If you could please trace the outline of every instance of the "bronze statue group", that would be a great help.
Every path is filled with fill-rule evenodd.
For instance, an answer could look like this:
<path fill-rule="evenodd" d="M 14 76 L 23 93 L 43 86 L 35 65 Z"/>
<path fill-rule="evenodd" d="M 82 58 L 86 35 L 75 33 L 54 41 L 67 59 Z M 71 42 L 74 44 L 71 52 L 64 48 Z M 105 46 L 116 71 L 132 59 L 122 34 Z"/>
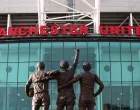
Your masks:
<path fill-rule="evenodd" d="M 91 68 L 91 64 L 89 62 L 85 62 L 83 65 L 83 71 L 74 78 L 74 74 L 76 70 L 76 68 L 78 64 L 79 54 L 80 50 L 78 49 L 76 49 L 75 58 L 73 64 L 71 68 L 69 68 L 69 64 L 67 61 L 63 60 L 60 62 L 60 66 L 62 70 L 63 71 L 53 70 L 45 71 L 45 64 L 42 62 L 37 63 L 37 72 L 31 74 L 26 84 L 25 89 L 27 96 L 32 97 L 32 110 L 39 110 L 39 109 L 42 105 L 42 110 L 49 110 L 50 100 L 49 94 L 48 87 L 49 80 L 57 80 L 58 90 L 58 95 L 57 100 L 56 102 L 57 106 L 56 110 L 64 110 L 65 105 L 66 106 L 66 110 L 72 110 L 74 109 L 75 101 L 75 95 L 74 91 L 73 84 L 74 83 L 78 81 L 80 82 L 80 86 L 81 90 L 80 89 L 79 104 L 79 110 L 86 110 L 86 109 L 90 110 L 94 110 L 95 101 L 95 97 L 101 93 L 104 87 L 103 83 L 97 75 L 90 72 Z M 98 92 L 94 93 L 94 86 L 96 82 L 99 86 Z M 33 88 L 30 88 L 30 87 L 33 82 Z"/>

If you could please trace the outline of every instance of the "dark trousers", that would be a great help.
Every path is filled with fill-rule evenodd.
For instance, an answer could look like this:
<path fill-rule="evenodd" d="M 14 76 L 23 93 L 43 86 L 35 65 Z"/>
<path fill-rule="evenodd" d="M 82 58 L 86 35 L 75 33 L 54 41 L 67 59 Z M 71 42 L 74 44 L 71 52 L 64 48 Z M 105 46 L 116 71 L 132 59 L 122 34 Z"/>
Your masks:
<path fill-rule="evenodd" d="M 66 110 L 73 110 L 74 106 L 75 105 L 67 105 L 66 108 Z M 58 106 L 57 104 L 57 110 L 64 110 L 64 107 L 66 106 Z"/>
<path fill-rule="evenodd" d="M 72 95 L 70 96 L 66 96 L 68 97 L 59 95 L 57 99 L 57 106 L 56 110 L 64 110 L 64 107 L 66 107 L 66 110 L 73 110 L 74 108 L 75 103 L 75 99 L 76 98 L 72 97 Z"/>
<path fill-rule="evenodd" d="M 93 95 L 87 94 L 81 94 L 79 100 L 79 110 L 87 110 L 85 109 L 90 110 L 94 110 L 95 102 Z"/>
<path fill-rule="evenodd" d="M 79 110 L 89 110 L 94 110 L 94 107 L 87 107 L 88 108 L 86 109 L 86 107 L 80 107 L 79 106 Z"/>
<path fill-rule="evenodd" d="M 39 110 L 40 106 L 36 105 L 34 106 L 32 106 L 32 110 Z M 49 105 L 47 106 L 42 106 L 42 110 L 49 110 Z"/>

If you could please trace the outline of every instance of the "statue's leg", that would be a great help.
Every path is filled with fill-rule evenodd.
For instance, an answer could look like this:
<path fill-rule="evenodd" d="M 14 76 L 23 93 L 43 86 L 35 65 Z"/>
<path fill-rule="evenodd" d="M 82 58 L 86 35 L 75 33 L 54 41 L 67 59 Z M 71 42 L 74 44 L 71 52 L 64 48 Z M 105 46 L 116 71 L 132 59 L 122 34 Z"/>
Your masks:
<path fill-rule="evenodd" d="M 88 107 L 88 110 L 94 110 L 94 107 Z"/>
<path fill-rule="evenodd" d="M 57 98 L 57 106 L 56 110 L 64 110 L 64 108 L 66 104 L 66 98 L 64 96 L 60 96 L 60 94 Z"/>
<path fill-rule="evenodd" d="M 32 105 L 32 110 L 39 110 L 40 107 L 38 105 L 34 105 L 33 107 Z"/>
<path fill-rule="evenodd" d="M 55 110 L 64 110 L 64 106 L 62 105 L 57 105 L 57 109 Z"/>
<path fill-rule="evenodd" d="M 49 105 L 44 105 L 46 106 L 42 106 L 42 110 L 49 110 Z"/>
<path fill-rule="evenodd" d="M 66 110 L 73 110 L 74 109 L 74 105 L 68 105 L 67 107 L 66 105 Z"/>
<path fill-rule="evenodd" d="M 86 108 L 84 107 L 79 107 L 79 110 L 86 110 Z"/>

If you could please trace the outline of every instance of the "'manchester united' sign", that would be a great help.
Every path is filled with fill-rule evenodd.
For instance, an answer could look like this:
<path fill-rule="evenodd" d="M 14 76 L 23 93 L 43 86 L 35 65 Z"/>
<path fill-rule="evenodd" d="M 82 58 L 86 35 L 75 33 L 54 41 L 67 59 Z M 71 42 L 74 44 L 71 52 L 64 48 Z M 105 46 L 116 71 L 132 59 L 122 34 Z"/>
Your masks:
<path fill-rule="evenodd" d="M 15 27 L 14 28 L 10 27 L 8 28 L 8 32 L 4 29 L 6 28 L 0 28 L 0 36 L 6 37 L 7 36 L 25 36 L 30 35 L 28 36 L 37 35 L 35 36 L 40 35 L 45 36 L 52 35 L 56 35 L 60 34 L 63 35 L 67 35 L 69 33 L 71 35 L 84 35 L 82 34 L 87 35 L 88 33 L 88 26 L 59 26 L 59 27 L 55 25 L 53 26 L 41 26 L 40 29 L 37 26 L 33 27 L 32 26 L 28 27 L 25 26 Z M 39 30 L 40 30 L 40 34 L 39 35 Z"/>
<path fill-rule="evenodd" d="M 88 35 L 88 26 L 83 25 L 79 26 L 63 26 L 65 25 L 61 26 L 54 25 L 52 26 L 41 26 L 39 29 L 37 26 L 33 27 L 32 26 L 28 27 L 24 26 L 16 27 L 10 27 L 6 30 L 5 28 L 0 28 L 0 37 L 20 36 L 39 36 L 37 35 L 45 36 L 54 35 L 52 36 L 63 35 L 81 35 L 85 34 L 83 35 Z M 134 32 L 135 36 L 140 36 L 140 26 L 135 26 L 137 27 L 131 26 L 99 26 L 99 34 L 104 35 L 109 35 L 113 36 L 120 35 L 122 36 L 127 35 L 131 36 L 133 33 Z M 136 31 L 132 31 L 133 30 L 134 30 Z"/>
<path fill-rule="evenodd" d="M 132 36 L 132 34 L 135 34 L 136 36 L 140 36 L 140 26 L 100 26 L 99 29 L 100 34 L 103 35 L 121 35 L 122 36 L 127 35 Z M 136 31 L 131 31 L 134 30 Z"/>

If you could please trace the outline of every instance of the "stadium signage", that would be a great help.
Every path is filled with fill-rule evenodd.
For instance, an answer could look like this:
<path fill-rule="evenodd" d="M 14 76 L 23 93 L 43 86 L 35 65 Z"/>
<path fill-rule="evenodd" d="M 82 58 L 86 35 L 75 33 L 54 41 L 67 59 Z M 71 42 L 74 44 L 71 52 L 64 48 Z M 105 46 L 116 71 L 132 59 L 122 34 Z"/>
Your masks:
<path fill-rule="evenodd" d="M 100 34 L 103 35 L 123 35 L 121 36 L 127 35 L 132 36 L 134 34 L 137 36 L 140 36 L 140 26 L 100 26 L 99 29 Z M 134 29 L 135 31 L 133 31 Z M 136 32 L 134 33 L 132 32 Z"/>
<path fill-rule="evenodd" d="M 88 33 L 88 26 L 64 26 L 65 25 L 61 26 L 54 25 L 52 26 L 41 26 L 40 29 L 37 26 L 33 27 L 32 26 L 28 27 L 25 26 L 15 27 L 14 28 L 10 27 L 7 29 L 9 31 L 7 32 L 5 28 L 0 28 L 0 36 L 3 37 L 18 36 L 31 36 L 35 35 L 36 36 L 41 35 L 42 36 L 55 35 L 59 35 L 59 34 L 63 35 L 67 35 L 69 33 L 71 35 L 83 35 L 81 34 L 87 35 Z M 40 34 L 39 33 L 40 30 Z"/>

